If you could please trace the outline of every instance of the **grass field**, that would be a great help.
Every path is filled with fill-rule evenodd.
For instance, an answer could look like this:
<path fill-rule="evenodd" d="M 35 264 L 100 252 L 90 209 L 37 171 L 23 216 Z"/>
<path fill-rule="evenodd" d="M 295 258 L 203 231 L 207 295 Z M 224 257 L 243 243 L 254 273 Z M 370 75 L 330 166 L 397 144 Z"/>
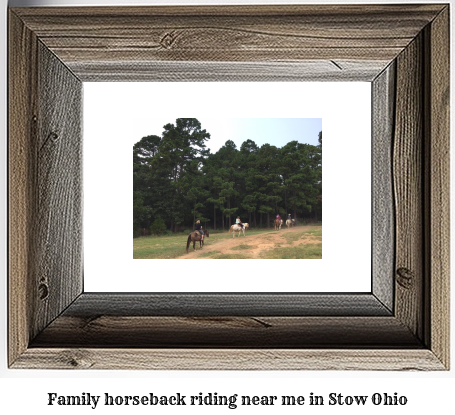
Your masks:
<path fill-rule="evenodd" d="M 233 238 L 230 232 L 210 232 L 210 237 L 205 240 L 206 244 L 203 249 L 193 252 L 192 243 L 190 244 L 189 255 L 185 252 L 188 234 L 180 234 L 169 236 L 148 236 L 133 239 L 133 259 L 140 259 L 204 258 L 217 259 L 248 259 L 252 258 L 273 259 L 317 259 L 322 258 L 322 226 L 299 226 L 289 230 L 285 228 L 277 232 L 272 229 L 248 230 L 245 237 L 241 236 Z"/>
<path fill-rule="evenodd" d="M 148 236 L 136 238 L 133 238 L 133 259 L 166 259 L 177 258 L 185 253 L 188 236 L 187 232 L 184 234 L 177 234 L 170 236 Z M 213 239 L 220 240 L 230 238 L 232 238 L 232 233 L 226 232 L 210 231 L 211 238 L 206 239 L 208 245 Z M 247 235 L 256 235 L 270 232 L 270 230 L 248 230 Z M 192 249 L 192 242 L 189 247 Z"/>

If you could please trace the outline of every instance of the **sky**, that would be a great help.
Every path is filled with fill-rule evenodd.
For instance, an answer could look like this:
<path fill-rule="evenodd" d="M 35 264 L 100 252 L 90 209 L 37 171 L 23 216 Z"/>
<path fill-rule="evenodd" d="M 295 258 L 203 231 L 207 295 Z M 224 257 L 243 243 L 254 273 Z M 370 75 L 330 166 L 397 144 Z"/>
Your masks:
<path fill-rule="evenodd" d="M 249 139 L 253 141 L 260 147 L 264 144 L 270 144 L 280 148 L 290 141 L 297 141 L 301 143 L 306 143 L 314 145 L 318 145 L 318 135 L 322 128 L 322 118 L 224 118 L 196 117 L 201 123 L 201 127 L 211 134 L 211 139 L 205 142 L 206 147 L 210 149 L 211 153 L 215 153 L 224 145 L 227 140 L 232 140 L 239 150 L 242 143 Z M 139 141 L 143 136 L 152 135 L 162 136 L 163 126 L 168 123 L 175 124 L 176 116 L 174 119 L 162 118 L 153 118 L 145 122 L 143 126 L 143 135 L 135 135 L 132 139 L 133 144 Z"/>

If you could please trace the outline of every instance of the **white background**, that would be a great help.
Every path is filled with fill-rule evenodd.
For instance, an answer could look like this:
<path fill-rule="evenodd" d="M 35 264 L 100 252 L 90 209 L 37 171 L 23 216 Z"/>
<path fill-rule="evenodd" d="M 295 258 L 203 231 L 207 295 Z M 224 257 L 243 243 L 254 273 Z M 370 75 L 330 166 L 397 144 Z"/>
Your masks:
<path fill-rule="evenodd" d="M 0 37 L 1 56 L 3 63 L 0 67 L 0 85 L 1 171 L 0 190 L 4 201 L 1 205 L 0 234 L 4 236 L 1 240 L 0 261 L 2 265 L 1 297 L 2 311 L 0 345 L 0 382 L 0 406 L 3 413 L 65 414 L 93 413 L 91 408 L 46 407 L 47 392 L 76 395 L 83 392 L 121 394 L 171 394 L 179 392 L 189 395 L 200 392 L 237 393 L 247 395 L 272 394 L 276 395 L 295 394 L 307 395 L 312 392 L 321 395 L 326 395 L 332 392 L 355 395 L 383 392 L 408 396 L 409 404 L 403 407 L 339 407 L 335 406 L 282 408 L 277 407 L 265 408 L 257 407 L 235 409 L 244 414 L 253 413 L 366 414 L 413 414 L 419 413 L 452 414 L 454 406 L 453 395 L 455 384 L 454 371 L 425 373 L 405 372 L 309 372 L 303 371 L 269 372 L 221 371 L 208 372 L 194 371 L 134 372 L 100 371 L 56 371 L 6 370 L 6 172 L 6 2 L 2 0 L 1 16 L 3 33 Z M 158 410 L 147 408 L 111 408 L 99 407 L 94 413 L 114 414 L 155 413 L 182 413 L 182 408 L 173 408 Z M 46 5 L 53 4 L 86 5 L 95 3 L 87 0 L 73 1 L 18 0 L 10 1 L 10 5 Z M 226 413 L 229 409 L 222 407 L 200 408 L 190 407 L 185 409 L 185 413 L 209 414 Z M 122 4 L 117 1 L 98 0 L 96 4 Z M 200 2 L 168 1 L 169 4 L 195 4 Z M 137 4 L 153 4 L 153 1 L 143 2 L 136 0 Z M 289 4 L 297 1 L 285 0 Z M 323 3 L 339 3 L 329 1 Z M 454 329 L 452 321 L 452 334 Z"/>
<path fill-rule="evenodd" d="M 371 241 L 371 83 L 292 83 L 85 83 L 84 85 L 84 291 L 136 292 L 140 291 L 173 292 L 371 292 L 371 244 L 358 242 Z M 188 262 L 176 259 L 148 260 L 132 259 L 132 149 L 131 138 L 135 126 L 154 115 L 168 118 L 171 123 L 177 118 L 199 116 L 237 118 L 322 118 L 324 139 L 323 144 L 323 260 L 219 260 L 209 265 L 212 272 L 187 274 Z M 195 102 L 194 96 L 205 97 Z M 182 255 L 186 252 L 182 244 Z"/>

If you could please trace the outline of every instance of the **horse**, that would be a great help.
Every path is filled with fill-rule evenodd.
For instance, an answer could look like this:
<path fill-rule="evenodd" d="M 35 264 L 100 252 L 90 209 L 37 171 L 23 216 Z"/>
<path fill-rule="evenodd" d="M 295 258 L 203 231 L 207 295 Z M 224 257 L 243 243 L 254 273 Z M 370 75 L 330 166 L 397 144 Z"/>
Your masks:
<path fill-rule="evenodd" d="M 238 236 L 240 236 L 240 232 L 243 232 L 244 237 L 245 235 L 245 230 L 249 228 L 249 224 L 247 223 L 243 223 L 244 226 L 243 227 L 238 224 L 231 225 L 229 232 L 231 232 L 232 230 L 233 235 L 233 239 L 235 235 L 235 231 L 238 231 Z"/>
<path fill-rule="evenodd" d="M 275 226 L 275 230 L 280 230 L 282 225 L 283 221 L 282 219 L 275 219 L 275 223 L 274 221 Z"/>
<path fill-rule="evenodd" d="M 293 221 L 291 219 L 287 219 L 286 222 L 286 226 L 287 224 L 288 229 L 294 225 Z"/>
<path fill-rule="evenodd" d="M 188 254 L 188 249 L 191 241 L 192 243 L 193 241 L 193 248 L 195 251 L 195 244 L 198 240 L 200 243 L 200 247 L 201 249 L 204 244 L 204 242 L 202 239 L 202 235 L 198 232 L 200 231 L 194 231 L 189 234 L 187 242 L 186 251 Z M 209 237 L 209 232 L 208 230 L 204 230 L 204 237 Z"/>

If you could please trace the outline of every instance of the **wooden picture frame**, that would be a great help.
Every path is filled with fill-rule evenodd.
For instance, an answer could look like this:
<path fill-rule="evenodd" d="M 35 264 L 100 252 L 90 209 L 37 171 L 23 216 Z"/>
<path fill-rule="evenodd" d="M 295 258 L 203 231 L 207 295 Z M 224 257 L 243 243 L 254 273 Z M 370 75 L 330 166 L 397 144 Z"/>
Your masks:
<path fill-rule="evenodd" d="M 9 368 L 94 369 L 416 370 L 449 370 L 449 4 L 417 4 L 413 5 L 342 5 L 260 6 L 12 8 L 9 12 Z M 293 81 L 326 80 L 367 81 L 372 83 L 373 142 L 372 251 L 372 291 L 368 293 L 212 294 L 182 293 L 117 294 L 85 293 L 83 288 L 82 165 L 82 81 Z"/>

